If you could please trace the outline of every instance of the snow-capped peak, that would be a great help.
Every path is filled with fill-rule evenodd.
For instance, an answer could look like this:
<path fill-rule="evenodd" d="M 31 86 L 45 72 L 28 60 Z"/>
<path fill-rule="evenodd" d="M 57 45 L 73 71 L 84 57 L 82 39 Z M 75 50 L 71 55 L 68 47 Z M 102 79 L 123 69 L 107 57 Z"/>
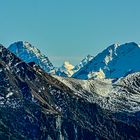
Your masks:
<path fill-rule="evenodd" d="M 29 43 L 30 42 L 25 41 L 24 43 L 23 41 L 23 46 L 30 51 L 32 51 L 35 55 L 36 53 L 36 56 L 40 57 L 38 56 L 42 55 L 39 49 L 36 48 Z"/>
<path fill-rule="evenodd" d="M 40 50 L 35 47 L 28 42 L 26 41 L 19 41 L 17 42 L 16 42 L 10 45 L 8 49 L 13 53 L 19 57 L 20 58 L 27 63 L 31 62 L 35 62 L 38 65 L 44 70 L 47 72 L 49 72 L 54 69 L 53 65 L 52 64 L 48 58 L 49 57 L 47 57 L 40 52 Z"/>
<path fill-rule="evenodd" d="M 73 69 L 75 67 L 68 61 L 64 61 L 64 63 L 62 67 L 63 67 L 68 70 L 68 71 Z"/>
<path fill-rule="evenodd" d="M 56 75 L 66 77 L 71 77 L 72 74 L 73 76 L 74 71 L 73 70 L 74 66 L 68 61 L 64 61 L 63 65 L 61 67 L 57 68 L 56 67 L 55 73 Z"/>
<path fill-rule="evenodd" d="M 74 74 L 73 77 L 84 79 L 92 78 L 92 75 L 95 76 L 97 72 L 102 72 L 102 75 L 104 72 L 105 77 L 108 78 L 117 78 L 125 76 L 129 73 L 140 71 L 140 64 L 139 66 L 140 60 L 140 49 L 139 45 L 133 42 L 129 42 L 131 43 L 126 43 L 121 45 L 117 44 L 114 44 L 110 46 L 106 49 L 100 53 L 95 57 L 86 65 Z M 99 76 L 98 78 L 100 78 Z"/>

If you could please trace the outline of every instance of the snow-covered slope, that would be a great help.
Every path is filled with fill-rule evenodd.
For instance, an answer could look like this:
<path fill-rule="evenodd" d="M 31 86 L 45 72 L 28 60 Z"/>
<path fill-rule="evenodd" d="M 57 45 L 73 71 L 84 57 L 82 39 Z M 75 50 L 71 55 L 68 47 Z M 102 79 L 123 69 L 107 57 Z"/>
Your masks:
<path fill-rule="evenodd" d="M 79 64 L 74 67 L 73 71 L 77 72 L 77 71 L 83 67 L 91 61 L 94 57 L 90 55 L 87 55 Z"/>
<path fill-rule="evenodd" d="M 96 103 L 105 109 L 115 112 L 138 112 L 140 109 L 140 96 L 139 92 L 140 88 L 139 86 L 140 76 L 140 72 L 138 72 L 136 73 L 130 74 L 127 76 L 123 78 L 121 78 L 115 82 L 113 82 L 113 79 L 97 79 L 83 80 L 71 78 L 67 78 L 56 76 L 54 76 L 54 77 L 62 82 L 71 89 L 74 90 L 75 94 L 79 96 L 80 97 L 87 99 L 89 102 L 93 102 Z"/>
<path fill-rule="evenodd" d="M 27 63 L 31 62 L 35 62 L 38 65 L 44 70 L 47 72 L 49 72 L 54 69 L 53 65 L 52 64 L 48 58 L 49 57 L 45 57 L 47 56 L 41 54 L 40 50 L 39 50 L 33 46 L 29 43 L 28 42 L 18 41 L 20 42 L 16 42 L 10 45 L 8 49 L 13 53 L 20 58 L 25 62 Z"/>
<path fill-rule="evenodd" d="M 102 52 L 95 57 L 86 65 L 73 75 L 73 77 L 82 79 L 95 78 L 119 78 L 127 75 L 130 73 L 136 72 L 140 71 L 140 49 L 139 45 L 133 42 L 129 42 L 131 43 L 121 44 L 123 45 L 115 44 L 110 46 Z"/>

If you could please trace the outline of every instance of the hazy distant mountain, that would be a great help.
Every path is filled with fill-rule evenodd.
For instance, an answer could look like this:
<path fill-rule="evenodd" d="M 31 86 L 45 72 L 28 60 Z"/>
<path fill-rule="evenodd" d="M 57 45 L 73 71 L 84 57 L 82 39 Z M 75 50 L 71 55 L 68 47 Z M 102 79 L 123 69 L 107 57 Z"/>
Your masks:
<path fill-rule="evenodd" d="M 66 61 L 64 63 L 61 67 L 57 68 L 56 67 L 56 71 L 55 74 L 59 76 L 68 77 L 70 77 L 76 72 L 83 67 L 94 58 L 92 57 L 94 56 L 88 55 L 78 64 L 79 65 L 73 66 L 70 62 Z"/>
<path fill-rule="evenodd" d="M 35 63 L 25 63 L 7 49 L 0 45 L 0 140 L 8 140 L 6 139 L 16 140 L 27 139 L 34 140 L 98 140 L 137 140 L 140 138 L 140 90 L 140 73 L 129 74 L 127 77 L 120 79 L 114 83 L 110 80 L 105 79 L 99 80 L 81 80 L 56 76 L 53 77 L 49 75 Z"/>
<path fill-rule="evenodd" d="M 132 42 L 121 45 L 118 44 L 114 44 L 110 46 L 102 52 L 100 53 L 96 56 L 88 63 L 73 75 L 73 77 L 82 79 L 95 78 L 119 78 L 127 75 L 127 74 L 135 72 L 140 71 L 140 46 L 137 44 L 133 42 Z"/>
<path fill-rule="evenodd" d="M 54 69 L 54 67 L 48 58 L 49 57 L 47 57 L 40 52 L 40 50 L 33 46 L 29 43 L 25 41 L 26 42 L 20 41 L 18 42 L 16 42 L 10 45 L 8 49 L 12 52 L 17 56 L 23 60 L 23 61 L 27 63 L 31 62 L 35 62 L 38 65 L 44 70 L 47 72 L 49 72 Z"/>
<path fill-rule="evenodd" d="M 65 61 L 61 67 L 57 68 L 56 67 L 55 73 L 56 75 L 66 77 L 71 77 L 74 73 L 73 69 L 74 67 L 70 62 L 66 61 Z"/>

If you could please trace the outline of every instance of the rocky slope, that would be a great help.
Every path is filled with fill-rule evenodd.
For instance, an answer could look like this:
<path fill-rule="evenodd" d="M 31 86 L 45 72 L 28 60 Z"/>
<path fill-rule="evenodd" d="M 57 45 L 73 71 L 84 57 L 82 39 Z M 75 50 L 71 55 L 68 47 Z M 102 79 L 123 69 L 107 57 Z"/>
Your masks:
<path fill-rule="evenodd" d="M 121 44 L 123 45 L 115 44 L 110 46 L 102 52 L 95 57 L 87 64 L 77 72 L 73 75 L 73 77 L 82 79 L 97 78 L 119 78 L 127 75 L 130 73 L 132 73 L 140 71 L 140 64 L 139 66 L 140 60 L 140 49 L 139 45 L 133 42 L 129 42 L 131 43 Z"/>
<path fill-rule="evenodd" d="M 78 80 L 70 78 L 64 78 L 55 76 L 53 77 L 44 72 L 39 66 L 34 63 L 27 64 L 21 60 L 1 45 L 0 48 L 0 117 L 0 140 L 10 139 L 19 140 L 19 139 L 42 140 L 95 140 L 116 140 L 120 139 L 125 140 L 125 139 L 136 140 L 140 138 L 140 89 L 140 73 L 133 74 L 114 82 L 109 80 Z"/>

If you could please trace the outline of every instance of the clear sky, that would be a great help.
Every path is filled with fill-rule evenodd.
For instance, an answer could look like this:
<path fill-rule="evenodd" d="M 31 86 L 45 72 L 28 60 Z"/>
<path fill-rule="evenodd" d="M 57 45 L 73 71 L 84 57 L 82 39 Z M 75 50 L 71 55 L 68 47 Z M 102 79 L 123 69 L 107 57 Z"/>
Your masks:
<path fill-rule="evenodd" d="M 58 66 L 62 64 L 64 60 L 69 60 L 74 64 L 76 64 L 88 54 L 94 55 L 94 56 L 105 48 L 114 43 L 123 43 L 133 41 L 139 43 L 140 39 L 140 0 L 0 0 L 0 43 L 8 47 L 9 44 L 19 40 L 29 41 L 32 44 L 38 48 L 45 54 L 48 56 L 55 66 Z"/>

